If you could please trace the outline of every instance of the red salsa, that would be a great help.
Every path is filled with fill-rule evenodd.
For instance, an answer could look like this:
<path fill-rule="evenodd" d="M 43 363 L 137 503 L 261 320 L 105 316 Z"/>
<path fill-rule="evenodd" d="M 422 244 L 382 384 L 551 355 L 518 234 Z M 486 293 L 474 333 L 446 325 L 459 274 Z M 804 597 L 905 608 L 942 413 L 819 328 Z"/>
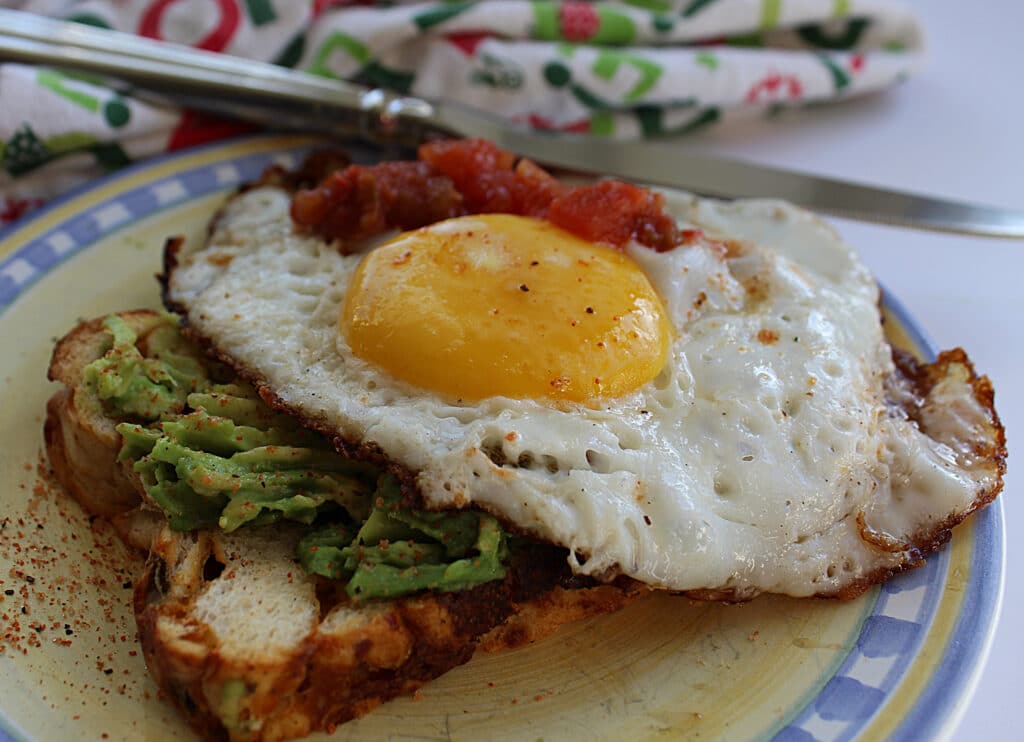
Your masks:
<path fill-rule="evenodd" d="M 665 208 L 662 196 L 631 184 L 611 180 L 580 187 L 568 187 L 530 160 L 518 158 L 483 139 L 437 141 L 420 146 L 417 161 L 387 162 L 372 166 L 353 165 L 331 174 L 312 189 L 299 190 L 293 198 L 291 216 L 297 224 L 330 240 L 357 241 L 391 229 L 409 230 L 464 214 L 504 213 L 543 218 L 585 239 L 621 247 L 634 240 L 658 251 L 667 251 L 687 240 Z"/>

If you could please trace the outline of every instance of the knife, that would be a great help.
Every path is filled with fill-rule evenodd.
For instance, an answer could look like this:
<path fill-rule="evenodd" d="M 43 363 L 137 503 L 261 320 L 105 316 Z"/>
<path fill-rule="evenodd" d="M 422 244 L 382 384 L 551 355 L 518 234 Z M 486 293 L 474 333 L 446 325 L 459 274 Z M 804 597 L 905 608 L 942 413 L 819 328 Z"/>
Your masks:
<path fill-rule="evenodd" d="M 1024 212 L 946 200 L 704 154 L 676 144 L 601 139 L 589 136 L 536 131 L 461 104 L 403 96 L 276 66 L 65 21 L 54 20 L 19 11 L 0 9 L 0 61 L 47 65 L 105 77 L 131 85 L 122 92 L 241 118 L 278 128 L 320 132 L 336 137 L 362 139 L 376 144 L 412 147 L 434 136 L 482 137 L 539 163 L 584 173 L 619 177 L 641 183 L 671 187 L 722 198 L 777 197 L 834 216 L 939 231 L 993 237 L 1024 239 Z"/>

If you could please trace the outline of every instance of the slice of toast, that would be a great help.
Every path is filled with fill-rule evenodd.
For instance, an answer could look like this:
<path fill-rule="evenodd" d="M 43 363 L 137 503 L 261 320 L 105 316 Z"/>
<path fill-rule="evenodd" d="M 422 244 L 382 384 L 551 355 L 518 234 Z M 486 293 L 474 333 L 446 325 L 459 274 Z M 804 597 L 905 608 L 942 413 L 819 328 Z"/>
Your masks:
<path fill-rule="evenodd" d="M 122 442 L 114 426 L 119 422 L 82 381 L 83 368 L 109 350 L 110 338 L 99 319 L 79 325 L 57 344 L 48 377 L 65 385 L 48 403 L 45 429 L 46 447 L 59 481 L 87 511 L 111 520 L 128 543 L 151 550 L 144 574 L 136 583 L 135 609 L 144 655 L 155 680 L 206 739 L 281 740 L 325 729 L 364 714 L 386 700 L 407 693 L 469 659 L 479 646 L 491 651 L 536 641 L 566 622 L 616 610 L 648 593 L 648 589 L 628 581 L 603 586 L 571 575 L 563 550 L 539 544 L 514 554 L 504 579 L 459 592 L 418 594 L 398 599 L 351 602 L 336 582 L 307 574 L 294 558 L 299 527 L 276 525 L 227 533 L 217 530 L 179 532 L 171 530 L 159 509 L 147 500 L 141 480 L 117 456 Z M 144 353 L 146 336 L 163 321 L 156 312 L 136 311 L 119 314 L 137 335 Z"/>
<path fill-rule="evenodd" d="M 103 328 L 101 317 L 79 325 L 57 342 L 53 353 L 47 377 L 64 385 L 48 400 L 44 431 L 44 438 L 50 462 L 58 479 L 67 491 L 90 513 L 109 520 L 126 543 L 145 551 L 159 530 L 162 518 L 158 512 L 143 506 L 142 485 L 134 473 L 117 460 L 122 438 L 114 426 L 121 421 L 109 418 L 101 403 L 83 384 L 83 369 L 106 352 L 111 344 L 109 335 Z M 161 323 L 161 315 L 150 310 L 124 312 L 120 316 L 141 339 Z"/>

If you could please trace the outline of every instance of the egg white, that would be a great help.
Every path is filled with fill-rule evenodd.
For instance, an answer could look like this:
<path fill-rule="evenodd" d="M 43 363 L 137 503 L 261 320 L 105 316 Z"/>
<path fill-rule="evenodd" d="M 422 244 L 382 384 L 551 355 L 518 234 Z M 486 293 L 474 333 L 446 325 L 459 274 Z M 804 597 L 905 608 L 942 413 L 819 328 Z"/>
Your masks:
<path fill-rule="evenodd" d="M 570 548 L 570 563 L 578 573 L 606 579 L 621 573 L 669 590 L 724 590 L 739 598 L 766 591 L 794 595 L 829 594 L 914 560 L 913 550 L 885 549 L 864 540 L 865 528 L 901 544 L 970 509 L 979 494 L 997 485 L 998 473 L 991 463 L 970 456 L 990 420 L 963 378 L 937 389 L 931 438 L 886 397 L 894 366 L 880 323 L 877 286 L 851 249 L 819 219 L 781 202 L 753 201 L 728 204 L 676 195 L 669 204 L 680 220 L 730 242 L 727 254 L 709 239 L 663 254 L 632 245 L 627 253 L 646 271 L 663 300 L 676 333 L 666 368 L 654 381 L 625 396 L 578 406 L 498 397 L 468 404 L 397 381 L 353 355 L 338 331 L 338 314 L 359 255 L 344 256 L 323 241 L 296 233 L 288 216 L 289 194 L 267 186 L 241 193 L 220 214 L 207 244 L 183 256 L 170 277 L 169 299 L 186 309 L 189 324 L 235 361 L 263 379 L 284 403 L 349 440 L 376 444 L 390 459 L 412 470 L 426 503 L 437 508 L 477 505 L 539 538 Z M 943 394 L 963 414 L 943 415 Z"/>

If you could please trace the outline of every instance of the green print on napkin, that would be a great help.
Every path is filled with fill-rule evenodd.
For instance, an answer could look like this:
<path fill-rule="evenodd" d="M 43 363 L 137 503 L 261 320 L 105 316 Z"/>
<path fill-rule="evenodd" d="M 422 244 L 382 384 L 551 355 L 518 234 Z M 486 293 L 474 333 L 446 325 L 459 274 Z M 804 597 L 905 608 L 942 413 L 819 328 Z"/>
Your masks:
<path fill-rule="evenodd" d="M 3 151 L 3 162 L 4 168 L 10 175 L 22 175 L 38 167 L 51 159 L 53 155 L 36 135 L 30 126 L 26 124 L 20 129 L 5 143 Z"/>
<path fill-rule="evenodd" d="M 921 62 L 922 39 L 918 21 L 902 4 L 887 0 L 824 0 L 818 4 L 776 0 L 607 0 L 560 2 L 544 0 L 343 3 L 330 0 L 289 4 L 280 0 L 231 0 L 230 22 L 225 22 L 221 3 L 169 3 L 165 0 L 49 0 L 45 5 L 50 16 L 129 33 L 146 33 L 177 44 L 214 46 L 230 54 L 415 96 L 451 100 L 542 130 L 627 139 L 677 137 L 709 125 L 721 126 L 749 110 L 764 115 L 890 87 L 907 78 Z M 32 104 L 0 106 L 0 197 L 35 204 L 129 162 L 238 133 L 240 127 L 217 117 L 157 105 L 108 86 L 99 78 L 0 63 L 0 86 L 4 99 Z M 79 159 L 65 154 L 89 153 L 93 167 Z"/>
<path fill-rule="evenodd" d="M 64 74 L 48 69 L 40 69 L 37 75 L 38 84 L 72 102 L 88 112 L 95 113 L 101 110 L 107 124 L 113 128 L 120 128 L 129 122 L 131 115 L 128 105 L 116 94 L 106 101 L 101 103 L 100 99 L 93 95 L 71 87 L 67 83 L 74 80 L 79 80 L 97 84 L 101 83 L 101 79 L 91 76 L 76 74 Z"/>

